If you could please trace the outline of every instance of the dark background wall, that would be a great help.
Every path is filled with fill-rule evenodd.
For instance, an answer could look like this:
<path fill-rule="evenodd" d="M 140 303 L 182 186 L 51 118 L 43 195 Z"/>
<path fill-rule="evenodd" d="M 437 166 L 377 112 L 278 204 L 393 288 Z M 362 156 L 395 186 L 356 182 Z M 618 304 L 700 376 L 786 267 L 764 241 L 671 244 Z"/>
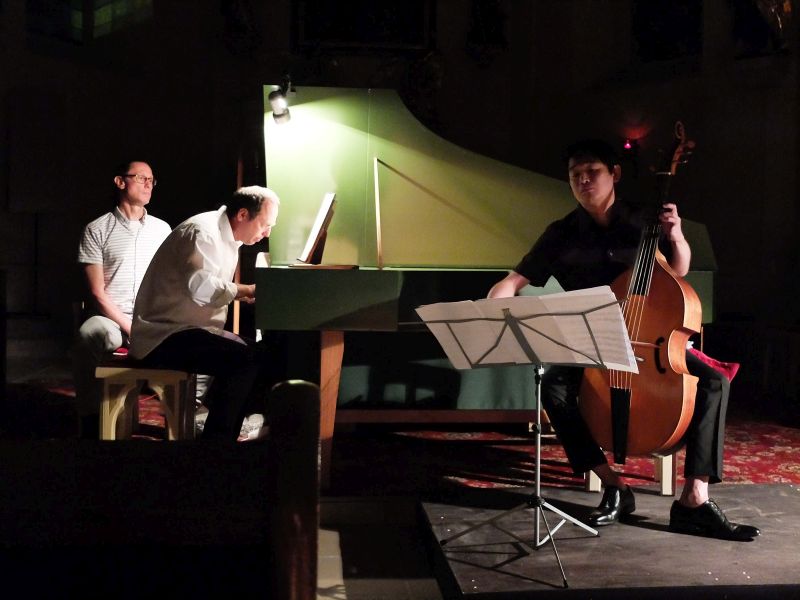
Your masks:
<path fill-rule="evenodd" d="M 798 170 L 798 24 L 788 20 L 780 30 L 749 0 L 651 2 L 627 0 L 430 0 L 335 3 L 293 0 L 152 0 L 140 20 L 133 19 L 107 34 L 94 37 L 87 27 L 70 41 L 42 24 L 59 1 L 0 1 L 0 140 L 0 267 L 8 272 L 7 306 L 12 320 L 32 314 L 49 321 L 51 335 L 67 341 L 70 332 L 69 301 L 75 294 L 75 252 L 81 227 L 108 208 L 112 165 L 127 157 L 150 160 L 159 181 L 150 209 L 173 225 L 192 214 L 218 205 L 236 185 L 239 157 L 246 183 L 263 183 L 264 167 L 260 160 L 261 85 L 279 81 L 287 70 L 297 85 L 397 88 L 412 112 L 436 133 L 473 151 L 562 179 L 561 149 L 576 137 L 601 136 L 621 145 L 626 137 L 638 138 L 638 155 L 626 160 L 622 193 L 640 195 L 649 192 L 648 166 L 659 161 L 658 149 L 669 148 L 673 123 L 680 118 L 698 147 L 676 187 L 683 216 L 707 224 L 718 262 L 716 339 L 723 358 L 744 361 L 754 385 L 774 343 L 766 332 L 783 339 L 798 326 L 797 174 Z M 350 25 L 367 12 L 372 22 Z"/>

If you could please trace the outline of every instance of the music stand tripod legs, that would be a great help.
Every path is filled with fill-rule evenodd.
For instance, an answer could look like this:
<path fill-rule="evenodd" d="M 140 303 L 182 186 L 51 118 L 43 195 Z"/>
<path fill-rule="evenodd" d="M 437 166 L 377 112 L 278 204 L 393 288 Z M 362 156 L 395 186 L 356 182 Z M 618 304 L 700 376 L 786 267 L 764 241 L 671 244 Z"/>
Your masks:
<path fill-rule="evenodd" d="M 548 542 L 550 542 L 561 573 L 564 588 L 569 587 L 563 566 L 555 542 L 554 535 L 563 524 L 567 521 L 582 528 L 594 536 L 599 535 L 596 530 L 547 502 L 541 495 L 541 437 L 542 433 L 541 420 L 541 380 L 544 368 L 537 360 L 531 360 L 534 364 L 535 374 L 536 419 L 535 426 L 535 492 L 529 496 L 525 502 L 443 540 L 439 544 L 443 546 L 479 528 L 496 522 L 512 513 L 530 508 L 535 510 L 534 532 L 535 538 L 533 544 L 502 528 L 498 528 L 518 541 L 536 550 Z M 561 521 L 551 530 L 543 509 L 551 511 L 561 517 Z M 507 321 L 516 334 L 522 335 L 512 317 L 507 316 Z M 544 522 L 547 533 L 545 537 L 541 538 L 540 522 Z M 527 343 L 520 343 L 524 348 L 531 349 Z M 535 358 L 531 350 L 531 359 Z"/>

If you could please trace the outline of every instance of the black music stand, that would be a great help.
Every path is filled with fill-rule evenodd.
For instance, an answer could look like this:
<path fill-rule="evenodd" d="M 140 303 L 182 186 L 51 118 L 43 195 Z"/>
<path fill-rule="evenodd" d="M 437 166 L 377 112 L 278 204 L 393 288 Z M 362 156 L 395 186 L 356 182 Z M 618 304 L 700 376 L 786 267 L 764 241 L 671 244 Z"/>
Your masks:
<path fill-rule="evenodd" d="M 505 533 L 535 550 L 550 541 L 560 570 L 564 588 L 569 587 L 553 536 L 564 523 L 569 522 L 597 537 L 596 530 L 549 503 L 541 494 L 541 377 L 546 363 L 587 367 L 602 367 L 636 371 L 635 361 L 617 300 L 607 286 L 542 297 L 522 297 L 471 302 L 443 303 L 421 307 L 417 311 L 436 337 L 456 368 L 468 368 L 530 363 L 535 370 L 535 490 L 523 503 L 440 541 L 442 546 L 479 528 L 493 523 L 514 512 L 530 508 L 535 510 L 534 532 L 535 539 L 533 544 L 504 529 Z M 544 512 L 545 508 L 561 517 L 561 521 L 551 529 Z M 551 311 L 552 304 L 564 305 L 564 311 Z M 545 524 L 547 535 L 541 538 L 541 521 Z M 543 326 L 537 327 L 532 324 L 537 321 Z M 547 357 L 557 358 L 548 362 Z"/>

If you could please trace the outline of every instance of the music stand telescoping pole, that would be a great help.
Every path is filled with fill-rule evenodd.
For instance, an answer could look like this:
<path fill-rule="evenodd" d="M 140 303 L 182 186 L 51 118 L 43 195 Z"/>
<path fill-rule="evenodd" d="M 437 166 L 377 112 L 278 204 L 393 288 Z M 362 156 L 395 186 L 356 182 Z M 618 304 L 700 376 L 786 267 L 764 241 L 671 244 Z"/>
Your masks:
<path fill-rule="evenodd" d="M 536 312 L 539 300 L 518 298 L 516 304 L 532 303 L 533 312 L 527 312 L 521 317 L 515 317 L 509 307 L 501 307 L 498 316 L 490 316 L 473 306 L 494 300 L 458 303 L 442 303 L 419 308 L 418 312 L 442 345 L 455 367 L 465 368 L 495 366 L 502 364 L 531 364 L 534 370 L 535 380 L 535 470 L 534 491 L 523 503 L 440 541 L 441 547 L 478 529 L 497 522 L 510 514 L 527 509 L 534 509 L 534 544 L 501 527 L 504 533 L 535 550 L 550 542 L 562 577 L 563 587 L 568 588 L 568 582 L 553 536 L 567 521 L 583 529 L 593 536 L 599 535 L 596 530 L 549 503 L 541 494 L 541 441 L 542 433 L 541 416 L 542 412 L 541 397 L 542 378 L 545 363 L 533 349 L 530 339 L 542 339 L 544 354 L 548 354 L 548 347 L 565 349 L 581 357 L 575 366 L 605 366 L 602 360 L 603 350 L 597 340 L 601 339 L 608 345 L 607 329 L 595 337 L 588 315 L 603 310 L 619 313 L 619 307 L 613 296 L 604 295 L 580 300 L 577 305 L 592 303 L 592 307 L 562 312 Z M 529 322 L 538 319 L 557 319 L 561 317 L 580 320 L 584 327 L 574 328 L 566 327 L 568 334 L 557 328 L 558 334 L 544 332 L 531 326 Z M 496 325 L 490 347 L 474 362 L 465 357 L 476 340 L 487 335 L 488 331 L 484 326 L 488 324 Z M 629 343 L 621 314 L 612 317 L 613 323 L 602 322 L 620 338 L 617 343 Z M 561 521 L 551 529 L 545 514 L 546 509 L 560 517 Z M 514 357 L 510 362 L 486 362 L 489 356 L 499 352 L 502 357 Z M 595 356 L 589 356 L 584 350 L 587 340 Z M 541 522 L 545 525 L 547 535 L 541 537 Z M 449 313 L 454 318 L 436 318 Z M 596 288 L 588 291 L 604 290 L 609 288 Z M 568 296 L 570 292 L 553 296 Z M 522 327 L 530 333 L 527 337 Z"/>

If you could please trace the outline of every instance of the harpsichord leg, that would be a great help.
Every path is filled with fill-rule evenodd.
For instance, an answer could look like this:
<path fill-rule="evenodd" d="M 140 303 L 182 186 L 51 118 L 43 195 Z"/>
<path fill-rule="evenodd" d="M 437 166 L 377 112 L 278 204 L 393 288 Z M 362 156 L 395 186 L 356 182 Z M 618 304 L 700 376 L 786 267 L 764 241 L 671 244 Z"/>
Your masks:
<path fill-rule="evenodd" d="M 321 331 L 320 392 L 321 409 L 320 414 L 320 439 L 321 445 L 320 484 L 322 489 L 330 488 L 332 444 L 344 346 L 344 331 Z"/>

